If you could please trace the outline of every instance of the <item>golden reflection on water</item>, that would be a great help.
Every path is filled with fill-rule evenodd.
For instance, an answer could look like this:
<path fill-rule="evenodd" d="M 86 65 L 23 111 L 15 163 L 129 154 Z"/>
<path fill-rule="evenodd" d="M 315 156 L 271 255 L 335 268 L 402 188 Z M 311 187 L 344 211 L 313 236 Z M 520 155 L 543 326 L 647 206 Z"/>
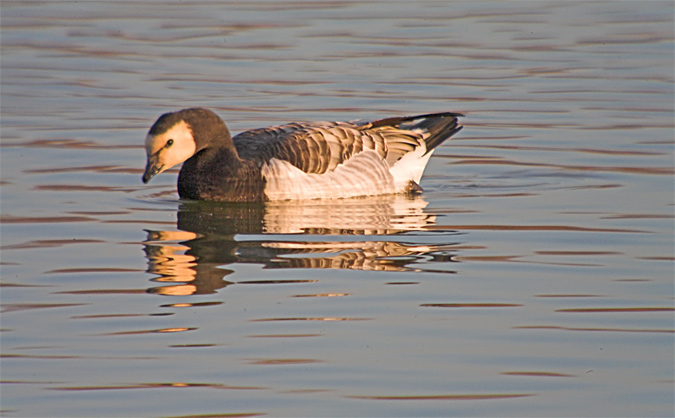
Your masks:
<path fill-rule="evenodd" d="M 416 271 L 409 265 L 420 257 L 444 250 L 445 246 L 404 242 L 404 232 L 424 230 L 434 225 L 436 216 L 426 211 L 427 202 L 421 197 L 398 196 L 394 195 L 334 201 L 280 202 L 265 204 L 225 204 L 206 202 L 182 203 L 178 213 L 177 231 L 159 230 L 148 230 L 144 248 L 148 262 L 148 272 L 159 275 L 155 280 L 166 285 L 149 289 L 151 293 L 174 296 L 211 293 L 232 283 L 223 278 L 233 272 L 223 267 L 232 263 L 258 263 L 270 268 L 310 268 L 353 269 L 377 271 Z M 237 284 L 279 284 L 299 281 L 295 280 L 247 280 Z M 336 294 L 302 296 L 342 296 Z"/>
<path fill-rule="evenodd" d="M 389 234 L 393 232 L 421 230 L 428 225 L 435 224 L 436 216 L 423 210 L 429 203 L 420 196 L 411 197 L 400 195 L 376 196 L 368 198 L 344 199 L 337 201 L 318 200 L 299 204 L 295 202 L 271 202 L 267 205 L 264 217 L 264 233 L 288 234 L 301 233 L 333 233 L 351 235 L 362 235 Z"/>
<path fill-rule="evenodd" d="M 119 2 L 3 2 L 2 176 L 2 411 L 11 416 L 169 416 L 178 417 L 362 415 L 498 416 L 502 415 L 667 416 L 673 412 L 672 161 L 673 141 L 672 2 L 400 2 L 386 9 L 373 2 L 137 2 L 132 9 Z M 158 113 L 196 105 L 217 109 L 234 132 L 296 120 L 340 120 L 442 110 L 466 112 L 466 133 L 438 149 L 423 180 L 432 211 L 423 199 L 234 206 L 176 203 L 175 180 L 141 186 L 142 138 Z M 178 296 L 216 293 L 233 284 L 241 285 L 226 294 L 156 299 L 145 292 Z M 298 270 L 308 268 L 361 270 L 355 271 Z"/>

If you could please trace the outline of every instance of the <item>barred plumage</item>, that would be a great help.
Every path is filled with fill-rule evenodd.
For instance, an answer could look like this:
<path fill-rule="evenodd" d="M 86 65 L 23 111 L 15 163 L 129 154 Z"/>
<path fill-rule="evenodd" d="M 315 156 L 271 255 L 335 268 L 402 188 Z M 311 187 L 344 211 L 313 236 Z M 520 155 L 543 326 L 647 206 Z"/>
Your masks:
<path fill-rule="evenodd" d="M 178 180 L 178 190 L 181 197 L 189 199 L 230 201 L 253 201 L 295 199 L 336 198 L 416 191 L 423 171 L 434 149 L 461 129 L 457 119 L 460 114 L 450 112 L 406 117 L 396 117 L 367 122 L 300 122 L 246 131 L 232 138 L 222 120 L 210 110 L 195 108 L 162 115 L 151 129 L 146 140 L 148 163 L 143 179 L 145 183 L 156 174 L 184 161 Z"/>

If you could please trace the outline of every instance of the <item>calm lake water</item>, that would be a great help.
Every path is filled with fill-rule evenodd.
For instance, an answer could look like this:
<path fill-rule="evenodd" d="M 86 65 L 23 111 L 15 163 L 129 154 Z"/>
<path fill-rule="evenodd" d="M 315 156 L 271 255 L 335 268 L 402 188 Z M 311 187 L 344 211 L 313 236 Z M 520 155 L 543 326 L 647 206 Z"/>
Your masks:
<path fill-rule="evenodd" d="M 674 45 L 674 2 L 354 2 L 47 2 L 2 1 L 1 292 L 1 414 L 7 417 L 413 416 L 672 416 L 674 412 Z M 142 185 L 145 134 L 160 113 L 201 105 L 219 112 L 233 132 L 297 120 L 349 120 L 442 111 L 464 112 L 464 130 L 437 150 L 421 182 L 426 192 L 419 198 L 394 197 L 256 205 L 222 205 L 179 201 L 175 189 L 177 168 Z"/>

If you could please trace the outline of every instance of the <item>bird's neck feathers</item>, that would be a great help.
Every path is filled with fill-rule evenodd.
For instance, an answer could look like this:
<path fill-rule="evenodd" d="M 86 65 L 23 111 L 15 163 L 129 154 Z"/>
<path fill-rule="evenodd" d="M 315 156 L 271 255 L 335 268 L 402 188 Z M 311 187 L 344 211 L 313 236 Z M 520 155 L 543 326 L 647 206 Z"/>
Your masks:
<path fill-rule="evenodd" d="M 221 153 L 226 152 L 235 155 L 238 160 L 238 155 L 231 136 L 228 129 L 225 124 L 221 122 L 219 125 L 210 125 L 206 128 L 202 128 L 198 126 L 192 125 L 192 132 L 195 134 L 194 138 L 196 145 L 197 152 L 204 151 L 207 153 Z"/>

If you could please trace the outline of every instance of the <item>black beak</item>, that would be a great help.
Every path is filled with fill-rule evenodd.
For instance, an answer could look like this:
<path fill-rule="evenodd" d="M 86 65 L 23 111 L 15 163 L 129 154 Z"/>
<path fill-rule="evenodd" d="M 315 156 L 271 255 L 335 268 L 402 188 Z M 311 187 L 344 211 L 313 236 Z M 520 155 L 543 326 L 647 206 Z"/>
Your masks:
<path fill-rule="evenodd" d="M 157 174 L 162 171 L 164 165 L 158 163 L 158 152 L 149 157 L 147 163 L 142 179 L 143 183 L 147 183 Z"/>

